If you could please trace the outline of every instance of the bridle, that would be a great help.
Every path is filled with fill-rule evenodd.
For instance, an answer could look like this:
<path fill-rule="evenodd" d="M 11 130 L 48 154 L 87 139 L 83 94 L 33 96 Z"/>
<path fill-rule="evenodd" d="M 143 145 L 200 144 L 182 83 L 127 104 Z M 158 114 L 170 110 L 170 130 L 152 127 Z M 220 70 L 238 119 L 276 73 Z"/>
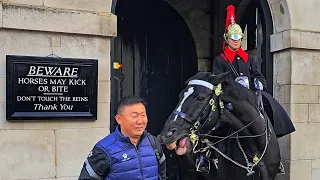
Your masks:
<path fill-rule="evenodd" d="M 198 134 L 198 129 L 206 123 L 210 116 L 210 114 L 216 110 L 215 102 L 213 98 L 214 94 L 212 93 L 208 104 L 203 110 L 200 115 L 196 120 L 189 116 L 185 113 L 181 111 L 176 110 L 172 113 L 178 116 L 189 123 L 194 125 L 190 128 L 190 132 L 189 138 L 193 145 L 193 153 L 201 153 L 206 152 L 206 154 L 210 156 L 211 152 L 210 149 L 212 149 L 223 157 L 239 167 L 247 170 L 247 177 L 255 173 L 256 172 L 252 169 L 259 164 L 263 157 L 266 151 L 270 137 L 271 130 L 269 126 L 268 120 L 265 118 L 266 116 L 263 110 L 259 112 L 258 116 L 250 123 L 226 137 L 217 137 L 211 136 L 209 137 L 220 138 L 221 140 L 215 143 L 210 142 L 208 139 L 204 139 L 200 140 L 201 135 L 203 137 L 210 135 L 204 134 Z M 252 162 L 250 162 L 240 143 L 239 138 L 248 138 L 248 136 L 239 137 L 238 134 L 239 133 L 253 124 L 260 117 L 265 120 L 266 127 L 264 132 L 258 135 L 250 136 L 250 138 L 256 137 L 260 137 L 265 135 L 266 139 L 266 144 L 261 156 L 254 155 Z M 237 162 L 222 152 L 217 148 L 213 145 L 230 138 L 237 138 L 237 143 L 240 149 L 243 154 L 246 161 L 246 165 L 243 165 Z M 187 85 L 198 85 L 203 86 L 211 90 L 215 94 L 218 99 L 220 110 L 220 114 L 223 113 L 223 110 L 225 107 L 220 97 L 220 94 L 223 93 L 221 83 L 216 86 L 206 81 L 200 80 L 191 80 Z M 202 144 L 206 144 L 207 146 L 198 150 L 195 150 L 200 143 Z M 214 164 L 218 170 L 218 159 L 213 159 Z M 230 110 L 232 108 L 231 104 L 227 104 L 226 108 Z M 209 113 L 207 112 L 211 107 L 211 111 Z M 214 126 L 212 130 L 214 130 Z M 210 172 L 210 165 L 209 170 Z"/>
<path fill-rule="evenodd" d="M 178 116 L 189 123 L 193 125 L 190 130 L 191 131 L 190 138 L 191 142 L 194 144 L 199 140 L 199 136 L 197 134 L 198 129 L 207 122 L 208 118 L 209 116 L 210 118 L 210 113 L 216 111 L 215 101 L 213 98 L 213 93 L 212 94 L 208 103 L 207 105 L 202 111 L 196 120 L 191 117 L 185 113 L 176 109 L 176 110 L 173 111 L 173 115 L 177 115 Z M 221 83 L 216 86 L 206 81 L 196 79 L 194 80 L 189 81 L 188 86 L 191 85 L 196 85 L 205 87 L 211 90 L 212 92 L 214 91 L 216 95 L 218 98 L 219 103 L 221 112 L 223 111 L 224 106 L 219 95 L 220 95 L 222 91 L 221 88 Z M 208 110 L 212 109 L 211 110 L 211 111 Z"/>

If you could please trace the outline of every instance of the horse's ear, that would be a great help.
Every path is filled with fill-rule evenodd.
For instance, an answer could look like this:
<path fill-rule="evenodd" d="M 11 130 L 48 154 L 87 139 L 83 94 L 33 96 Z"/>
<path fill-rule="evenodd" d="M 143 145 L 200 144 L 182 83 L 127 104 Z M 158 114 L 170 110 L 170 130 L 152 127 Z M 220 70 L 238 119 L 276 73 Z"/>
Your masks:
<path fill-rule="evenodd" d="M 212 75 L 212 78 L 211 83 L 214 85 L 218 85 L 220 83 L 226 82 L 225 81 L 230 73 L 229 71 L 227 72 L 216 75 Z"/>

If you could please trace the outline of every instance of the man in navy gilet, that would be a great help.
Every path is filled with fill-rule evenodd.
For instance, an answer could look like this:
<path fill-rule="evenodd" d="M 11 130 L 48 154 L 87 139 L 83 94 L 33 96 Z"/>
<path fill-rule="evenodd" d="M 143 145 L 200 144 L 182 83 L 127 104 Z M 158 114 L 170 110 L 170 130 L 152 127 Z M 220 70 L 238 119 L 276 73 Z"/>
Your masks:
<path fill-rule="evenodd" d="M 166 168 L 165 157 L 160 144 L 157 139 L 147 133 L 145 129 L 148 121 L 144 100 L 135 96 L 128 96 L 121 99 L 117 111 L 115 118 L 118 124 L 119 124 L 114 132 L 98 142 L 90 153 L 85 161 L 78 180 L 145 180 L 143 179 L 152 180 L 165 179 L 166 173 Z M 152 147 L 150 136 L 152 137 L 159 153 L 157 154 L 154 147 Z M 159 157 L 157 160 L 156 153 Z"/>

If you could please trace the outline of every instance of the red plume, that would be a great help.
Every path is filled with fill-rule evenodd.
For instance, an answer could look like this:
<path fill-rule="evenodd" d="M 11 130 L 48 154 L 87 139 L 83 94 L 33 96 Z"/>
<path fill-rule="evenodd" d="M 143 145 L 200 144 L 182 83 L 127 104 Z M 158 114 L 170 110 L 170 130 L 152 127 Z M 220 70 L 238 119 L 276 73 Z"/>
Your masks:
<path fill-rule="evenodd" d="M 233 16 L 233 20 L 234 24 L 236 22 L 235 13 L 234 14 L 235 10 L 235 7 L 233 5 L 229 5 L 228 7 L 227 5 L 227 14 L 226 19 L 225 30 L 225 34 L 226 32 L 228 27 L 231 23 L 231 20 Z M 225 46 L 226 42 L 224 40 L 223 43 L 223 49 L 224 51 L 226 44 Z"/>

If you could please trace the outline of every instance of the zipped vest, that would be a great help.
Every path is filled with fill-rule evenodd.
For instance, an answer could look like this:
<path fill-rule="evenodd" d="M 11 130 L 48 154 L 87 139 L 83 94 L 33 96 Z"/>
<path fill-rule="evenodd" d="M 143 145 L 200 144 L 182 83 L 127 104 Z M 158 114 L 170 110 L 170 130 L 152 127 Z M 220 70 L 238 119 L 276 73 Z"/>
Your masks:
<path fill-rule="evenodd" d="M 133 145 L 128 137 L 123 136 L 117 127 L 115 131 L 97 143 L 96 147 L 97 146 L 103 149 L 109 158 L 110 165 L 109 173 L 105 180 L 158 180 L 158 164 L 156 156 L 154 150 L 151 145 L 146 135 L 148 133 L 144 132 L 139 143 L 136 147 Z"/>

